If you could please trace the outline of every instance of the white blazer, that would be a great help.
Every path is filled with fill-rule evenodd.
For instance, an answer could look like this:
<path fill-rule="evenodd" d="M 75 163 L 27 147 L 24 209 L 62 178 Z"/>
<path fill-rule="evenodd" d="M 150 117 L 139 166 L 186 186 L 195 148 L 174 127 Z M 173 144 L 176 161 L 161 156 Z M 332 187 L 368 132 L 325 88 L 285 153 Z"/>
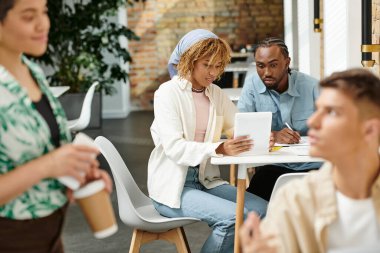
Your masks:
<path fill-rule="evenodd" d="M 155 147 L 150 156 L 148 164 L 148 187 L 149 195 L 153 200 L 173 208 L 180 208 L 180 200 L 189 166 L 193 166 L 200 165 L 199 176 L 199 181 L 208 189 L 227 183 L 220 178 L 219 166 L 210 164 L 210 157 L 217 156 L 215 150 L 221 143 L 219 140 L 223 131 L 228 135 L 232 133 L 234 118 L 237 108 L 223 92 L 220 87 L 213 84 L 206 88 L 205 94 L 210 100 L 209 117 L 204 143 L 194 141 L 196 122 L 195 107 L 191 89 L 192 86 L 190 82 L 175 75 L 173 79 L 161 85 L 154 95 L 154 111 L 155 117 L 151 127 L 151 132 Z"/>

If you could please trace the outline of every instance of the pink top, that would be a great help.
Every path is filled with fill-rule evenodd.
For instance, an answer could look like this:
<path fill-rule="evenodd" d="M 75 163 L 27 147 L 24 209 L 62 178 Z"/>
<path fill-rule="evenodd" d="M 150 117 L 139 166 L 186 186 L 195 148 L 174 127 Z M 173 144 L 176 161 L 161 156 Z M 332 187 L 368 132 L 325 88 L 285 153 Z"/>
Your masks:
<path fill-rule="evenodd" d="M 194 92 L 192 92 L 195 105 L 196 113 L 196 124 L 194 141 L 199 142 L 204 142 L 204 140 L 207 128 L 209 116 L 209 111 L 210 103 L 209 99 L 205 94 L 205 92 L 198 93 Z"/>

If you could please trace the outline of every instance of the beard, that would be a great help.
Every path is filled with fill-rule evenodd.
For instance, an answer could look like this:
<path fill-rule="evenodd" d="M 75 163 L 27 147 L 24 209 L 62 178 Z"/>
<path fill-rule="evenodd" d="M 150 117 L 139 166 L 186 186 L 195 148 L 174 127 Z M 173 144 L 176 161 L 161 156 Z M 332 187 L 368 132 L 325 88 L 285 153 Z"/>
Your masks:
<path fill-rule="evenodd" d="M 265 80 L 265 78 L 263 81 L 266 87 L 271 90 L 276 90 L 279 86 L 279 81 L 275 79 L 271 78 L 270 82 L 269 80 Z"/>
<path fill-rule="evenodd" d="M 272 76 L 267 76 L 262 78 L 262 80 L 266 87 L 271 90 L 275 90 L 277 91 L 279 87 L 281 82 L 288 74 L 288 68 L 286 67 L 282 74 L 278 77 L 280 78 L 276 78 Z"/>

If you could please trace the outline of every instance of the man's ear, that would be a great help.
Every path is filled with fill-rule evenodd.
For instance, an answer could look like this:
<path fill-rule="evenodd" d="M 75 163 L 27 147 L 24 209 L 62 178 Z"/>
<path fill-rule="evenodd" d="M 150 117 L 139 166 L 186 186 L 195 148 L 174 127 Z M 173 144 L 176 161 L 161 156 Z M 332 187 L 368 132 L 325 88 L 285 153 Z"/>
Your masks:
<path fill-rule="evenodd" d="M 363 127 L 364 132 L 364 136 L 365 140 L 369 143 L 376 141 L 378 146 L 380 142 L 380 119 L 376 118 L 372 118 L 365 121 Z"/>
<path fill-rule="evenodd" d="M 289 68 L 291 60 L 291 58 L 289 57 L 287 57 L 286 60 L 287 67 Z"/>

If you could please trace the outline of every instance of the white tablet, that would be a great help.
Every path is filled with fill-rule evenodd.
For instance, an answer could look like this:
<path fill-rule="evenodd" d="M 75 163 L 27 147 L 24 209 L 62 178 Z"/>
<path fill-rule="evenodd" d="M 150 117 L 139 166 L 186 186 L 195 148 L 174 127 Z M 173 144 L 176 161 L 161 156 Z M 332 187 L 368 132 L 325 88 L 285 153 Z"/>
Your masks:
<path fill-rule="evenodd" d="M 256 155 L 269 154 L 269 144 L 271 131 L 272 113 L 270 112 L 246 112 L 244 113 L 236 113 L 235 118 L 234 137 L 243 136 L 249 136 L 254 141 L 254 145 L 250 151 L 244 152 L 238 155 L 241 156 Z"/>

